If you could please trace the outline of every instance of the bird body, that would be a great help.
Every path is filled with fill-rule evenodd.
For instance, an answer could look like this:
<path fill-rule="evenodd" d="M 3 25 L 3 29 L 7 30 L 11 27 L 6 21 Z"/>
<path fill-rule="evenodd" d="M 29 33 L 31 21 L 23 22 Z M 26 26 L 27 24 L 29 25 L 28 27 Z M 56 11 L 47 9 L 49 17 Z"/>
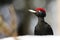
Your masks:
<path fill-rule="evenodd" d="M 36 8 L 36 9 L 31 11 L 30 9 L 29 11 L 34 13 L 32 14 L 35 14 L 38 18 L 38 23 L 35 28 L 34 33 L 36 35 L 53 35 L 53 31 L 50 25 L 46 22 L 45 23 L 44 17 L 46 17 L 46 10 L 43 8 Z"/>
<path fill-rule="evenodd" d="M 49 24 L 44 21 L 44 19 L 38 18 L 38 23 L 35 28 L 34 33 L 36 35 L 53 35 L 53 31 Z"/>

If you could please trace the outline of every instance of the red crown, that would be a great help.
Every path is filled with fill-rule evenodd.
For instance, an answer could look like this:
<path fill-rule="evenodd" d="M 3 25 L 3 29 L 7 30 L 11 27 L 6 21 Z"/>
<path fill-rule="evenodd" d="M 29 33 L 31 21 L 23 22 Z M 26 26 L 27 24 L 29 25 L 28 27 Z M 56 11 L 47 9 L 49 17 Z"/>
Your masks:
<path fill-rule="evenodd" d="M 38 11 L 42 11 L 46 13 L 46 10 L 43 8 L 37 8 L 34 10 Z"/>

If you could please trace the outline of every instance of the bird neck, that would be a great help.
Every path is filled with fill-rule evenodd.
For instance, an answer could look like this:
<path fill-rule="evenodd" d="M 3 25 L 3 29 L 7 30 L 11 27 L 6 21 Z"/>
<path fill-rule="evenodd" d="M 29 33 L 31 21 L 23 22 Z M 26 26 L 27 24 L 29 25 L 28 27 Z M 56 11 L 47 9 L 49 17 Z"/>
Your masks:
<path fill-rule="evenodd" d="M 38 22 L 40 22 L 44 21 L 44 18 L 38 17 Z"/>

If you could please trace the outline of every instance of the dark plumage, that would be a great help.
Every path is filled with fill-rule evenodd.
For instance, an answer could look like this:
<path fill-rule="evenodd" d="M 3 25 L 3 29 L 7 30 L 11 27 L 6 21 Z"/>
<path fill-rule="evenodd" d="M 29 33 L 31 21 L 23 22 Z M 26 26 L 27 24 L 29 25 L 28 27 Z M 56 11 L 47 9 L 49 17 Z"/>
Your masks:
<path fill-rule="evenodd" d="M 53 35 L 53 31 L 51 27 L 48 23 L 44 21 L 44 17 L 46 17 L 46 13 L 45 9 L 41 8 L 36 8 L 35 10 L 37 11 L 31 10 L 29 10 L 29 11 L 34 13 L 38 18 L 38 23 L 35 28 L 34 33 L 36 35 Z"/>
<path fill-rule="evenodd" d="M 36 11 L 38 11 L 34 14 L 38 17 L 38 23 L 35 28 L 34 33 L 36 35 L 53 35 L 53 31 L 50 25 L 44 21 L 44 17 L 46 16 L 46 11 L 42 8 L 37 8 Z"/>
<path fill-rule="evenodd" d="M 38 21 L 38 23 L 35 28 L 34 34 L 37 35 L 53 35 L 53 31 L 50 25 L 43 20 L 43 18 L 41 21 L 41 17 Z"/>

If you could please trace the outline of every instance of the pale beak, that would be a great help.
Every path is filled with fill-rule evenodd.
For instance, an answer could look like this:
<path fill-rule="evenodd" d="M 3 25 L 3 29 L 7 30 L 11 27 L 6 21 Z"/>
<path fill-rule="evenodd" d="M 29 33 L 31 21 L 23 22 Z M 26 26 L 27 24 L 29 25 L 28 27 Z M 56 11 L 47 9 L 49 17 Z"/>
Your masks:
<path fill-rule="evenodd" d="M 30 9 L 27 11 L 34 13 L 36 13 L 36 11 Z"/>

